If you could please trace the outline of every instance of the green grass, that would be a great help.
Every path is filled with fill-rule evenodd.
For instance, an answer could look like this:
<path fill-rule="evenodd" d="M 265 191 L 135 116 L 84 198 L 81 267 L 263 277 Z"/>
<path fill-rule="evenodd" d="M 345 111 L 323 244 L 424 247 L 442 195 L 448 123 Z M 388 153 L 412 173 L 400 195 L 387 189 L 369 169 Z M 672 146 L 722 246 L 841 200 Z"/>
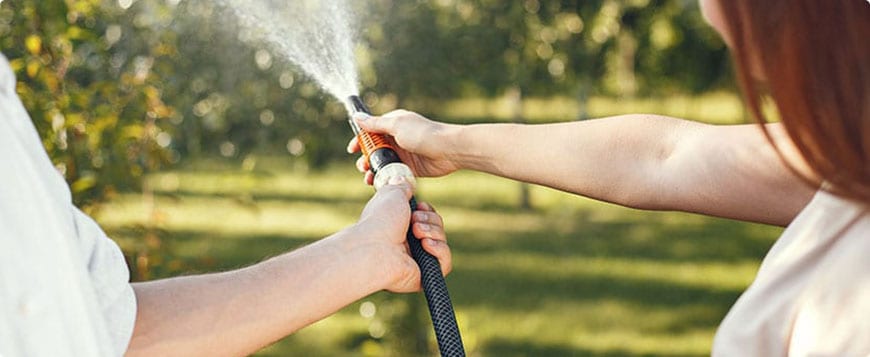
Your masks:
<path fill-rule="evenodd" d="M 752 280 L 759 262 L 781 229 L 671 212 L 643 212 L 600 203 L 540 187 L 531 188 L 533 211 L 518 210 L 518 183 L 481 174 L 462 172 L 445 178 L 421 180 L 419 196 L 435 205 L 444 217 L 454 255 L 454 271 L 447 279 L 469 356 L 539 356 L 628 355 L 689 356 L 709 354 L 714 331 L 732 303 Z M 153 200 L 138 194 L 123 194 L 99 211 L 98 220 L 127 251 L 148 249 L 162 253 L 148 263 L 160 265 L 157 275 L 223 270 L 247 265 L 318 239 L 353 223 L 371 192 L 351 168 L 352 160 L 322 172 L 310 172 L 281 158 L 260 158 L 255 165 L 220 162 L 199 162 L 180 169 L 148 176 L 148 187 L 155 192 Z M 361 301 L 257 354 L 264 356 L 317 356 L 412 355 L 411 336 L 431 330 L 422 312 L 419 294 L 408 298 L 380 292 L 366 299 L 378 309 L 373 316 L 360 314 Z M 155 231 L 161 239 L 143 242 L 142 232 Z"/>

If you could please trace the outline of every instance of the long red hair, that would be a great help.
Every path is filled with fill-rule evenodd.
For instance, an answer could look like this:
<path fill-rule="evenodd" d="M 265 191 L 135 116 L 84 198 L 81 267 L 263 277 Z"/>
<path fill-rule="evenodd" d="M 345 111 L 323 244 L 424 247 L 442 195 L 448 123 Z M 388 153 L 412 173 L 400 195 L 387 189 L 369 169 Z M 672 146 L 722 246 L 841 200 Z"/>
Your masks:
<path fill-rule="evenodd" d="M 772 98 L 780 114 L 780 120 L 797 149 L 820 180 L 827 182 L 832 193 L 870 205 L 870 91 L 870 3 L 865 0 L 720 0 L 718 4 L 723 15 L 739 79 L 749 111 L 760 124 L 766 122 L 761 103 L 764 94 Z M 818 180 L 804 177 L 809 182 L 818 185 Z M 763 84 L 756 80 L 759 75 L 763 78 Z"/>

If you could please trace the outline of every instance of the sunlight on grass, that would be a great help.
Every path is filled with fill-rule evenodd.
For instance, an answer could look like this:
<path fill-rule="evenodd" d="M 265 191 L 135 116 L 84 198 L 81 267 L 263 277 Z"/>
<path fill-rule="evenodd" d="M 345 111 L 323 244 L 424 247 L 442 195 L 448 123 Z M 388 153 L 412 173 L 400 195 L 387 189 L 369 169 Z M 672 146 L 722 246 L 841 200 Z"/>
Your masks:
<path fill-rule="evenodd" d="M 164 172 L 152 175 L 147 181 L 150 187 L 156 192 L 186 194 L 217 195 L 241 197 L 247 195 L 254 195 L 262 197 L 277 196 L 283 199 L 291 199 L 295 197 L 308 198 L 320 198 L 329 200 L 344 199 L 367 199 L 373 190 L 362 185 L 362 180 L 359 174 L 346 166 L 340 169 L 323 172 L 307 172 L 307 170 L 288 170 L 288 162 L 279 158 L 258 157 L 256 167 L 246 171 L 240 168 L 224 167 L 220 169 L 213 168 L 206 170 Z M 278 170 L 269 170 L 277 165 Z M 350 164 L 350 155 L 347 162 Z"/>
<path fill-rule="evenodd" d="M 487 316 L 486 324 L 473 324 L 469 328 L 472 334 L 493 336 L 483 341 L 495 341 L 492 346 L 483 345 L 484 349 L 492 348 L 496 353 L 490 355 L 551 355 L 555 356 L 608 354 L 635 355 L 649 354 L 656 355 L 709 355 L 710 337 L 715 330 L 710 328 L 690 328 L 671 331 L 669 327 L 698 314 L 710 314 L 701 306 L 690 306 L 677 311 L 666 309 L 652 309 L 619 302 L 596 301 L 592 302 L 543 302 L 534 313 L 508 311 L 488 308 L 475 309 L 471 313 L 478 316 Z M 552 318 L 559 315 L 563 318 Z"/>
<path fill-rule="evenodd" d="M 266 200 L 254 202 L 239 202 L 232 198 L 186 197 L 179 199 L 159 198 L 155 204 L 157 212 L 154 221 L 159 228 L 180 231 L 192 231 L 204 233 L 218 233 L 225 236 L 243 239 L 247 235 L 277 235 L 323 236 L 355 223 L 361 208 L 358 204 L 351 205 L 345 204 L 326 205 L 314 202 Z M 111 210 L 100 213 L 100 220 L 103 225 L 110 228 L 116 228 L 148 221 L 150 213 L 146 204 L 131 195 L 114 204 Z"/>
<path fill-rule="evenodd" d="M 746 278 L 753 276 L 757 269 L 757 262 L 751 261 L 736 263 L 663 262 L 658 260 L 592 257 L 593 258 L 577 257 L 557 259 L 547 255 L 510 252 L 496 255 L 488 254 L 464 254 L 463 259 L 463 268 L 470 270 L 483 270 L 508 262 L 512 271 L 516 274 L 527 274 L 531 276 L 539 274 L 547 275 L 549 279 L 577 279 L 586 276 L 596 276 L 604 279 L 643 280 L 652 283 L 658 282 L 678 286 L 712 290 L 739 290 L 744 288 L 752 281 Z"/>

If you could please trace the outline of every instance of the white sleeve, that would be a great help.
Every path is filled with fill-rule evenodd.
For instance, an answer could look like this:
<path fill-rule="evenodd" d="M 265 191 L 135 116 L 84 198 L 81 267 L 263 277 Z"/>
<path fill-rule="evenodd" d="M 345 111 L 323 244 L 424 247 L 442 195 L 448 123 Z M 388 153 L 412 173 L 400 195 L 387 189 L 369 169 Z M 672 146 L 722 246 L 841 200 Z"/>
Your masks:
<path fill-rule="evenodd" d="M 122 253 L 120 249 L 115 242 L 108 238 L 101 228 L 89 217 L 73 206 L 78 241 L 82 256 L 82 261 L 86 263 L 88 272 L 93 285 L 96 297 L 115 349 L 120 356 L 126 350 L 132 335 L 136 314 L 136 301 L 133 289 L 129 282 L 129 272 Z"/>
<path fill-rule="evenodd" d="M 135 316 L 135 300 L 127 280 L 126 267 L 118 249 L 93 222 L 73 207 L 68 187 L 49 159 L 30 119 L 15 92 L 15 78 L 4 56 L 0 55 L 0 356 L 121 356 L 128 344 Z"/>

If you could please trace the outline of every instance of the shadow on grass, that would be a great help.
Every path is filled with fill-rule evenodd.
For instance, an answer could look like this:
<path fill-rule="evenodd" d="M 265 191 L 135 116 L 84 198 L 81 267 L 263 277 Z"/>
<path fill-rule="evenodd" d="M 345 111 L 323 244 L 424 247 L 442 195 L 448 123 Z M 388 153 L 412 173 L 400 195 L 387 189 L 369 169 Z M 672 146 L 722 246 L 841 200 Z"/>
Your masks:
<path fill-rule="evenodd" d="M 580 272 L 561 277 L 514 267 L 504 255 L 515 254 L 533 255 L 545 262 L 593 258 L 648 261 L 665 263 L 730 264 L 759 261 L 772 243 L 772 230 L 742 223 L 716 219 L 694 219 L 687 222 L 668 222 L 661 213 L 632 214 L 604 221 L 590 221 L 588 211 L 580 210 L 570 213 L 537 212 L 545 223 L 544 228 L 533 232 L 505 232 L 496 230 L 501 222 L 489 222 L 494 229 L 450 229 L 448 221 L 448 232 L 456 263 L 448 282 L 454 304 L 460 310 L 487 307 L 528 314 L 552 313 L 552 307 L 575 302 L 594 304 L 601 302 L 623 303 L 639 310 L 673 311 L 675 315 L 685 308 L 693 312 L 656 325 L 634 326 L 632 320 L 618 323 L 625 328 L 652 334 L 674 334 L 715 328 L 741 292 L 735 288 L 716 288 L 622 275 L 616 276 Z M 248 265 L 291 250 L 323 237 L 261 234 L 210 233 L 186 230 L 160 231 L 163 243 L 173 246 L 168 250 L 187 263 L 185 273 L 228 270 Z M 566 345 L 537 343 L 507 339 L 496 334 L 482 339 L 477 351 L 484 356 L 625 356 L 632 354 L 622 350 L 599 352 Z M 363 205 L 366 198 L 348 197 L 326 197 L 315 192 L 253 195 L 253 201 L 296 201 L 338 206 Z M 496 202 L 465 201 L 438 204 L 440 209 L 472 209 L 504 214 L 502 219 L 509 220 L 521 210 Z M 462 255 L 495 257 L 485 266 L 463 267 Z M 236 198 L 231 194 L 206 194 L 180 191 L 180 200 L 190 197 Z M 357 339 L 348 339 L 346 348 L 350 352 L 360 343 Z M 120 229 L 122 234 L 135 235 L 135 228 Z M 313 349 L 304 355 L 322 355 Z M 545 304 L 550 307 L 549 313 L 541 311 Z M 552 318 L 571 319 L 576 317 L 552 316 Z"/>
<path fill-rule="evenodd" d="M 318 194 L 314 192 L 286 193 L 254 193 L 250 194 L 246 193 L 226 192 L 217 193 L 209 192 L 201 192 L 190 190 L 169 191 L 156 192 L 154 196 L 168 198 L 177 202 L 182 202 L 187 197 L 196 198 L 225 199 L 231 201 L 246 201 L 245 204 L 251 204 L 256 205 L 257 202 L 268 201 L 302 202 L 329 205 L 346 205 L 350 204 L 357 205 L 362 208 L 370 196 L 345 196 L 341 197 L 329 196 L 325 194 Z"/>
<path fill-rule="evenodd" d="M 156 230 L 160 240 L 161 249 L 171 255 L 162 257 L 165 261 L 175 260 L 183 263 L 173 270 L 158 269 L 153 278 L 164 278 L 181 274 L 185 275 L 228 270 L 244 267 L 301 247 L 323 237 L 316 236 L 282 235 L 273 234 L 245 235 L 226 233 L 217 233 L 183 230 Z M 141 227 L 128 227 L 107 230 L 108 236 L 141 236 L 143 231 Z"/>
<path fill-rule="evenodd" d="M 760 261 L 773 242 L 769 233 L 764 230 L 754 229 L 749 224 L 725 220 L 709 218 L 698 224 L 666 224 L 655 220 L 657 213 L 649 213 L 641 219 L 623 220 L 600 223 L 585 223 L 571 230 L 549 228 L 535 232 L 503 233 L 490 231 L 476 232 L 454 230 L 449 232 L 452 247 L 457 251 L 473 253 L 508 252 L 528 252 L 549 255 L 555 257 L 617 257 L 631 259 L 645 259 L 687 262 L 721 262 Z M 499 222 L 493 222 L 493 226 L 497 226 Z"/>
<path fill-rule="evenodd" d="M 695 217 L 700 221 L 691 224 L 665 223 L 660 218 L 673 213 L 632 211 L 631 217 L 603 222 L 588 222 L 589 213 L 595 208 L 588 208 L 565 214 L 542 211 L 534 212 L 547 222 L 546 229 L 531 232 L 501 233 L 497 230 L 466 231 L 451 229 L 450 222 L 446 222 L 448 233 L 454 248 L 467 252 L 516 251 L 550 254 L 556 256 L 601 256 L 703 262 L 731 262 L 761 259 L 772 243 L 770 232 L 778 228 L 758 229 L 757 225 L 715 218 Z M 183 203 L 185 198 L 206 198 L 226 201 L 254 211 L 259 211 L 259 204 L 266 202 L 301 202 L 336 207 L 353 211 L 362 210 L 370 195 L 330 196 L 311 191 L 292 193 L 256 193 L 252 194 L 224 193 L 206 193 L 189 190 L 171 192 L 157 192 L 156 196 L 168 198 L 177 203 Z M 529 214 L 530 212 L 507 203 L 490 200 L 445 200 L 439 196 L 438 210 L 457 209 L 473 210 L 504 215 L 504 220 L 510 220 L 512 214 Z M 487 222 L 497 229 L 500 221 Z"/>
<path fill-rule="evenodd" d="M 250 200 L 255 203 L 262 201 L 272 201 L 303 202 L 325 204 L 356 204 L 362 207 L 375 192 L 361 191 L 363 193 L 346 196 L 337 196 L 315 191 L 270 193 L 255 192 L 257 190 L 241 191 L 215 192 L 203 192 L 190 189 L 178 189 L 171 191 L 155 191 L 156 196 L 170 199 L 177 202 L 182 202 L 186 197 L 197 198 L 204 198 L 225 199 L 238 201 L 240 199 Z M 440 194 L 438 198 L 437 206 L 445 208 L 459 208 L 508 214 L 513 213 L 527 213 L 531 211 L 520 208 L 514 203 L 498 201 L 494 199 L 488 199 L 470 198 L 457 194 L 455 198 L 451 195 Z M 422 197 L 421 201 L 430 202 L 426 197 Z"/>
<path fill-rule="evenodd" d="M 455 273 L 448 277 L 448 286 L 458 307 L 480 307 L 515 312 L 531 313 L 546 306 L 550 307 L 573 302 L 588 302 L 590 306 L 601 302 L 618 303 L 643 309 L 666 309 L 675 311 L 691 308 L 694 313 L 691 319 L 682 319 L 666 326 L 656 325 L 656 331 L 675 333 L 700 328 L 716 326 L 740 294 L 740 290 L 729 289 L 715 290 L 659 281 L 630 278 L 616 278 L 591 274 L 574 275 L 569 279 L 551 277 L 540 274 L 518 273 L 509 269 L 494 268 L 481 271 L 467 271 L 457 268 Z M 637 316 L 638 321 L 644 316 Z"/>

